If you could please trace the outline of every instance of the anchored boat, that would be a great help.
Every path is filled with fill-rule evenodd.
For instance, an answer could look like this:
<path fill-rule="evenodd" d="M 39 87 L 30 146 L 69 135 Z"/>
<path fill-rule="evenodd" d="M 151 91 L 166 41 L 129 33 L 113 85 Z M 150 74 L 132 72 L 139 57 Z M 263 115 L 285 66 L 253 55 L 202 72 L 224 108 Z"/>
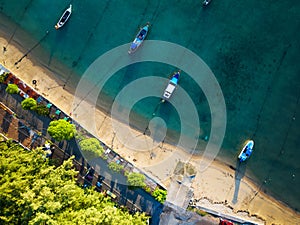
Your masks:
<path fill-rule="evenodd" d="M 70 16 L 72 12 L 72 5 L 70 4 L 69 8 L 66 9 L 60 19 L 55 26 L 55 29 L 58 29 L 62 27 L 66 23 Z"/>
<path fill-rule="evenodd" d="M 202 6 L 207 6 L 211 1 L 212 0 L 204 0 L 202 4 L 204 5 Z"/>
<path fill-rule="evenodd" d="M 254 145 L 254 141 L 252 140 L 250 140 L 250 142 L 249 140 L 243 148 L 238 157 L 239 161 L 242 162 L 246 161 L 250 156 L 252 154 Z"/>
<path fill-rule="evenodd" d="M 148 23 L 143 27 L 141 28 L 133 41 L 130 46 L 130 48 L 128 52 L 130 54 L 135 52 L 140 46 L 146 37 L 149 29 L 150 24 Z"/>
<path fill-rule="evenodd" d="M 162 97 L 162 101 L 165 102 L 163 101 L 169 100 L 173 93 L 178 83 L 178 81 L 180 77 L 180 71 L 181 73 L 180 69 L 179 71 L 174 73 L 169 81 L 169 82 L 166 88 Z"/>

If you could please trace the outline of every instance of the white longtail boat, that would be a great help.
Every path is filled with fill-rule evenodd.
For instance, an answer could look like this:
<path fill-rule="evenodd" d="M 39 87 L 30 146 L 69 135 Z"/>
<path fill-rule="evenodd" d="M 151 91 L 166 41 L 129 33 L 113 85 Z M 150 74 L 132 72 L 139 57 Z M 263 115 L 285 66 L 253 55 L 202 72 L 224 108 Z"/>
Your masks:
<path fill-rule="evenodd" d="M 72 5 L 70 4 L 69 8 L 66 9 L 61 17 L 55 26 L 55 29 L 58 29 L 62 27 L 66 23 L 70 16 L 72 12 Z"/>
<path fill-rule="evenodd" d="M 181 73 L 180 69 L 179 71 L 174 73 L 169 81 L 169 82 L 166 88 L 162 97 L 162 101 L 165 102 L 163 101 L 169 100 L 173 93 L 175 89 L 178 84 L 178 81 L 180 77 L 180 71 Z"/>

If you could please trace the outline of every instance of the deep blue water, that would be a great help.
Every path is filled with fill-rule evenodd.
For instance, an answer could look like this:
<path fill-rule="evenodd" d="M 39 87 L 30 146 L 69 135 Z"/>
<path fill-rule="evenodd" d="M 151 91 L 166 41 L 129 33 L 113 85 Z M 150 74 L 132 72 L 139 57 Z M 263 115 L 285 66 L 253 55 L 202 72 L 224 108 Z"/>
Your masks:
<path fill-rule="evenodd" d="M 246 174 L 266 191 L 299 211 L 300 207 L 300 196 L 298 191 L 300 184 L 299 150 L 300 142 L 300 114 L 299 110 L 300 82 L 299 76 L 300 36 L 299 32 L 300 24 L 300 2 L 296 0 L 286 1 L 280 0 L 274 1 L 268 0 L 259 2 L 250 0 L 213 1 L 209 7 L 203 9 L 200 1 L 140 0 L 114 1 L 83 0 L 67 1 L 25 0 L 0 0 L 1 27 L 13 41 L 19 42 L 28 50 L 42 38 L 48 29 L 49 34 L 41 44 L 28 56 L 38 58 L 39 62 L 56 72 L 57 76 L 70 90 L 74 89 L 83 73 L 96 58 L 113 48 L 131 41 L 139 28 L 148 21 L 152 24 L 148 39 L 174 42 L 191 50 L 203 59 L 215 74 L 224 94 L 227 110 L 227 128 L 222 150 L 219 154 L 218 158 L 237 168 L 236 157 L 245 140 L 253 138 L 255 142 L 255 150 L 248 163 Z M 127 67 L 116 73 L 107 83 L 98 104 L 104 111 L 109 111 L 114 98 L 123 87 L 138 78 L 148 76 L 168 77 L 177 68 L 159 63 L 139 63 Z M 210 111 L 204 95 L 199 87 L 184 71 L 179 85 L 187 91 L 198 109 L 202 132 L 199 138 L 201 142 L 210 133 Z M 143 131 L 157 104 L 158 98 L 146 98 L 134 106 L 131 118 L 132 125 Z M 168 141 L 175 143 L 179 136 L 180 125 L 176 109 L 167 103 L 157 110 L 157 115 L 163 118 L 168 126 Z M 54 26 L 64 10 L 71 2 L 73 6 L 73 14 L 65 26 L 56 32 Z"/>

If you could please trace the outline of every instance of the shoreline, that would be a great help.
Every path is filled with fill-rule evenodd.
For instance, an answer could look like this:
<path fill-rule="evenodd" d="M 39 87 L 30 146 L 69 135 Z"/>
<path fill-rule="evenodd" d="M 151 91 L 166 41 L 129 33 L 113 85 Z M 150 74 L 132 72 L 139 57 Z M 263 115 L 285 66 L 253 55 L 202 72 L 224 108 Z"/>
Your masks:
<path fill-rule="evenodd" d="M 194 189 L 194 199 L 208 199 L 208 203 L 204 201 L 201 202 L 202 206 L 216 207 L 216 205 L 224 205 L 224 210 L 231 207 L 235 213 L 248 211 L 248 213 L 266 221 L 266 224 L 286 224 L 284 223 L 295 224 L 299 219 L 299 213 L 294 211 L 283 203 L 276 200 L 271 196 L 267 195 L 262 192 L 262 187 L 258 187 L 250 179 L 245 176 L 240 179 L 238 198 L 237 203 L 232 205 L 230 196 L 235 188 L 235 171 L 227 164 L 215 160 L 208 169 L 201 173 L 198 172 L 192 186 Z M 67 114 L 71 113 L 73 99 L 73 95 L 62 87 L 59 83 L 57 79 L 50 70 L 33 59 L 24 58 L 17 68 L 14 66 L 14 62 L 24 54 L 21 49 L 21 44 L 17 43 L 13 40 L 10 44 L 5 54 L 1 53 L 0 62 L 18 77 L 31 86 L 31 81 L 34 79 L 38 81 L 37 86 L 37 91 L 56 105 Z M 172 169 L 164 169 L 163 175 L 162 172 L 161 161 L 157 160 L 163 158 L 167 161 L 181 159 L 181 157 L 189 158 L 186 153 L 166 143 L 154 149 L 149 153 L 156 153 L 154 160 L 150 159 L 149 155 L 144 152 L 135 152 L 124 148 L 125 145 L 116 140 L 109 116 L 97 109 L 96 114 L 97 121 L 102 121 L 97 127 L 97 135 L 105 143 L 111 147 L 123 157 L 139 168 L 153 174 L 164 183 L 168 183 Z M 85 118 L 74 115 L 74 119 L 81 124 L 84 123 Z M 195 165 L 199 164 L 199 156 L 192 158 L 191 163 Z M 7 42 L 6 38 L 0 37 L 0 41 L 1 45 L 5 46 Z M 130 129 L 135 135 L 140 135 L 140 132 Z M 92 108 L 87 102 L 85 107 Z M 48 87 L 56 87 L 49 90 Z M 156 171 L 161 173 L 157 176 Z M 219 190 L 221 186 L 223 190 Z"/>
<path fill-rule="evenodd" d="M 14 60 L 11 61 L 14 62 L 21 58 L 29 49 L 36 45 L 39 40 L 35 39 L 30 36 L 17 25 L 9 20 L 6 15 L 0 13 L 0 19 L 2 20 L 0 24 L 0 37 L 5 39 L 2 46 L 0 48 L 3 55 L 3 49 L 4 45 L 8 50 L 12 46 L 19 49 L 20 53 L 18 57 L 14 57 Z M 71 73 L 74 75 L 74 70 L 64 65 L 56 59 L 52 58 L 51 54 L 47 53 L 45 49 L 39 46 L 37 46 L 33 51 L 19 63 L 16 67 L 17 67 L 25 60 L 30 60 L 33 65 L 39 65 L 45 71 L 52 74 L 52 79 L 54 79 L 57 84 L 61 85 L 65 84 L 65 82 L 68 78 Z M 64 86 L 70 91 L 74 93 L 76 86 L 72 86 L 69 81 L 69 85 Z M 26 40 L 26 44 L 22 43 L 23 40 Z M 30 86 L 33 83 L 29 82 Z M 40 59 L 47 59 L 44 61 Z M 48 60 L 48 65 L 46 61 L 46 60 Z M 51 63 L 52 69 L 50 66 Z"/>

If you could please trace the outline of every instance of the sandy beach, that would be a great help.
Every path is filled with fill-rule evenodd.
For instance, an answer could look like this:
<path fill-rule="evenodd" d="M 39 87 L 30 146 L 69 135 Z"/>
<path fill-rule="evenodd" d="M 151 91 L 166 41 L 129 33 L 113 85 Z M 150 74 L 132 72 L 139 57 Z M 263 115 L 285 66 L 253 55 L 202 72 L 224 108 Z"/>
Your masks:
<path fill-rule="evenodd" d="M 257 186 L 243 174 L 243 168 L 235 169 L 218 161 L 215 161 L 203 172 L 198 171 L 192 185 L 194 193 L 195 204 L 200 206 L 230 215 L 246 219 L 258 224 L 300 224 L 300 215 L 275 199 L 267 195 L 262 191 L 262 187 Z M 123 143 L 115 137 L 115 133 L 112 125 L 111 118 L 86 102 L 82 102 L 82 108 L 96 110 L 96 119 L 98 123 L 96 131 L 96 135 L 105 143 L 112 148 L 127 160 L 141 169 L 154 178 L 158 180 L 165 186 L 169 188 L 172 181 L 172 174 L 178 161 L 189 161 L 196 169 L 201 159 L 200 157 L 191 157 L 182 150 L 166 144 L 161 144 L 157 147 L 148 151 L 140 152 L 126 149 Z M 33 80 L 37 80 L 36 90 L 68 114 L 72 112 L 73 94 L 65 90 L 56 80 L 54 74 L 46 68 L 40 65 L 30 56 L 23 59 L 17 67 L 13 64 L 24 55 L 24 49 L 12 42 L 8 47 L 6 52 L 0 52 L 0 63 L 10 70 L 14 74 L 31 86 Z M 82 113 L 75 113 L 71 116 L 84 127 L 88 127 L 88 121 Z M 149 137 L 142 134 L 128 127 L 137 137 L 140 136 L 148 143 L 152 143 Z M 7 44 L 7 40 L 3 37 L 0 37 L 1 48 Z"/>

